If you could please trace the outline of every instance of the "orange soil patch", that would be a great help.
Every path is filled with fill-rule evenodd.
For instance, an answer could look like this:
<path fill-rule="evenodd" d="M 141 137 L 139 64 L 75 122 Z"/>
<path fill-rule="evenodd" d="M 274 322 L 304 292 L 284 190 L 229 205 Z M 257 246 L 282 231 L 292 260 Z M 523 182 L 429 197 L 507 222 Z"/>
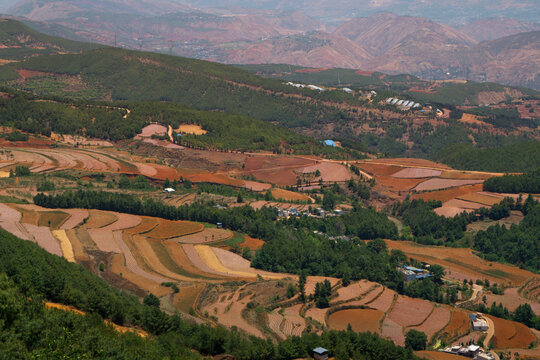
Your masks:
<path fill-rule="evenodd" d="M 430 360 L 464 360 L 464 357 L 457 355 L 436 351 L 418 351 L 414 353 L 419 357 L 424 358 Z"/>
<path fill-rule="evenodd" d="M 408 327 L 418 325 L 422 323 L 426 319 L 433 309 L 433 305 L 429 301 L 403 296 L 399 296 L 389 316 L 394 322 L 404 327 Z"/>
<path fill-rule="evenodd" d="M 117 331 L 121 333 L 132 332 L 142 337 L 147 337 L 149 334 L 145 331 L 140 329 L 128 327 L 121 326 L 114 323 L 108 320 L 104 320 L 106 324 L 111 326 Z M 45 307 L 49 309 L 55 309 L 65 311 L 69 311 L 85 317 L 86 313 L 71 306 L 56 303 L 46 302 Z"/>
<path fill-rule="evenodd" d="M 337 311 L 330 315 L 327 322 L 330 329 L 341 330 L 347 330 L 349 323 L 355 332 L 367 332 L 380 333 L 380 323 L 385 313 L 379 310 L 367 309 L 348 309 Z"/>
<path fill-rule="evenodd" d="M 324 325 L 325 323 L 326 315 L 329 309 L 327 308 L 323 309 L 315 308 L 317 307 L 312 307 L 306 311 L 305 316 L 306 318 L 310 317 L 314 320 L 319 322 L 319 323 Z"/>
<path fill-rule="evenodd" d="M 375 300 L 368 304 L 369 307 L 375 309 L 385 312 L 387 312 L 390 308 L 393 302 L 396 293 L 392 290 L 385 288 L 381 295 L 376 298 Z"/>
<path fill-rule="evenodd" d="M 455 207 L 465 209 L 471 209 L 473 210 L 481 208 L 486 206 L 480 203 L 467 201 L 459 199 L 453 199 L 443 203 L 443 207 Z"/>
<path fill-rule="evenodd" d="M 184 176 L 184 178 L 188 179 L 193 182 L 197 183 L 198 182 L 206 182 L 210 183 L 228 185 L 238 187 L 243 187 L 244 181 L 242 180 L 234 179 L 222 174 L 204 173 L 195 174 Z"/>
<path fill-rule="evenodd" d="M 262 181 L 265 181 L 278 186 L 283 186 L 292 185 L 296 184 L 296 180 L 297 178 L 292 169 L 277 169 L 275 170 L 259 170 L 252 173 L 256 178 Z"/>
<path fill-rule="evenodd" d="M 491 127 L 494 126 L 483 121 L 479 120 L 479 118 L 475 115 L 467 113 L 463 113 L 463 114 L 460 120 L 459 121 L 464 123 L 471 124 L 486 126 L 489 126 Z"/>
<path fill-rule="evenodd" d="M 497 204 L 501 202 L 501 199 L 497 197 L 487 195 L 478 193 L 469 193 L 471 194 L 466 194 L 458 197 L 458 199 L 473 202 L 479 203 L 485 205 L 491 206 Z"/>
<path fill-rule="evenodd" d="M 161 239 L 168 239 L 180 237 L 186 235 L 193 234 L 204 230 L 204 226 L 198 223 L 186 221 L 173 221 L 161 219 L 157 219 L 158 225 L 145 235 L 152 238 Z"/>
<path fill-rule="evenodd" d="M 300 310 L 303 304 L 298 304 L 291 307 L 283 309 L 283 315 L 280 315 L 276 310 L 268 314 L 268 322 L 271 329 L 282 338 L 285 339 L 290 336 L 300 336 L 305 328 L 305 319 L 300 316 Z"/>
<path fill-rule="evenodd" d="M 448 325 L 451 318 L 451 312 L 446 308 L 441 306 L 439 307 L 435 307 L 432 312 L 422 325 L 413 328 L 417 330 L 424 332 L 427 336 L 429 341 L 435 334 Z"/>
<path fill-rule="evenodd" d="M 162 135 L 166 134 L 167 133 L 167 129 L 165 126 L 156 124 L 150 124 L 142 129 L 142 131 L 140 135 L 142 137 L 150 137 L 155 134 Z"/>
<path fill-rule="evenodd" d="M 449 179 L 472 179 L 485 180 L 492 177 L 496 175 L 496 174 L 485 173 L 475 172 L 469 172 L 447 171 L 443 171 L 441 175 L 439 176 L 440 178 Z"/>
<path fill-rule="evenodd" d="M 252 181 L 244 181 L 244 183 L 243 187 L 252 191 L 259 192 L 265 191 L 269 190 L 272 186 L 271 184 L 264 183 Z"/>
<path fill-rule="evenodd" d="M 453 187 L 457 187 L 465 185 L 478 184 L 482 183 L 484 180 L 469 180 L 449 179 L 445 179 L 433 178 L 425 181 L 417 185 L 414 189 L 418 191 L 423 191 L 444 189 Z"/>
<path fill-rule="evenodd" d="M 17 71 L 21 78 L 24 80 L 29 79 L 27 78 L 37 77 L 50 75 L 50 73 L 38 71 L 22 69 L 17 69 Z"/>
<path fill-rule="evenodd" d="M 440 176 L 442 172 L 441 170 L 437 170 L 421 168 L 406 168 L 394 174 L 391 176 L 398 178 L 421 178 L 436 177 Z"/>
<path fill-rule="evenodd" d="M 209 242 L 222 241 L 231 238 L 234 234 L 230 231 L 225 229 L 205 228 L 202 231 L 192 234 L 174 238 L 170 239 L 171 240 L 178 241 L 179 243 L 200 244 Z"/>
<path fill-rule="evenodd" d="M 175 294 L 173 301 L 174 307 L 182 312 L 189 313 L 190 309 L 195 308 L 195 302 L 198 297 L 205 288 L 205 284 L 196 284 L 192 286 L 186 287 L 181 287 L 179 293 Z"/>
<path fill-rule="evenodd" d="M 480 191 L 482 190 L 482 184 L 475 184 L 477 185 L 459 187 L 457 188 L 443 190 L 430 192 L 419 194 L 413 194 L 412 197 L 414 199 L 424 199 L 425 201 L 432 200 L 439 200 L 443 202 L 448 201 L 457 197 L 467 194 Z"/>
<path fill-rule="evenodd" d="M 385 318 L 382 324 L 381 328 L 381 332 L 382 336 L 387 338 L 391 340 L 398 345 L 404 346 L 405 340 L 402 327 L 397 324 L 390 319 L 389 318 Z"/>
<path fill-rule="evenodd" d="M 271 190 L 271 192 L 274 197 L 275 198 L 279 200 L 290 201 L 309 201 L 310 198 L 306 195 L 301 193 L 294 192 L 278 188 L 275 188 Z"/>
<path fill-rule="evenodd" d="M 472 212 L 473 210 L 474 209 L 457 207 L 448 206 L 444 206 L 434 210 L 434 211 L 437 215 L 446 217 L 450 218 L 460 214 L 464 212 Z"/>
<path fill-rule="evenodd" d="M 264 245 L 264 241 L 259 239 L 254 238 L 247 236 L 245 236 L 244 242 L 240 243 L 239 246 L 240 248 L 244 248 L 246 247 L 253 251 L 255 251 L 259 249 Z"/>
<path fill-rule="evenodd" d="M 540 315 L 540 303 L 535 301 L 528 300 L 520 296 L 518 292 L 519 288 L 509 288 L 505 290 L 503 295 L 485 294 L 486 298 L 486 302 L 488 306 L 495 302 L 498 304 L 501 303 L 511 311 L 513 312 L 519 306 L 523 304 L 528 303 L 531 307 L 533 311 L 536 315 Z"/>
<path fill-rule="evenodd" d="M 333 302 L 340 302 L 347 301 L 360 296 L 368 292 L 376 283 L 369 282 L 364 280 L 359 282 L 353 283 L 346 287 L 340 287 L 337 291 L 337 297 L 333 299 L 332 298 Z"/>
<path fill-rule="evenodd" d="M 68 219 L 62 224 L 60 228 L 66 230 L 72 229 L 80 225 L 83 221 L 89 217 L 89 214 L 87 210 L 83 209 L 67 209 L 63 211 L 65 211 L 70 215 L 69 219 Z"/>
<path fill-rule="evenodd" d="M 325 281 L 323 280 L 329 280 L 330 283 L 332 287 L 336 285 L 338 283 L 339 279 L 330 277 L 316 276 L 308 276 L 306 280 L 305 289 L 306 296 L 307 295 L 311 295 L 314 293 L 315 289 L 316 283 L 321 283 Z"/>
<path fill-rule="evenodd" d="M 87 220 L 83 226 L 83 228 L 88 229 L 92 229 L 101 228 L 110 225 L 118 220 L 117 216 L 113 213 L 109 212 L 105 212 L 97 210 L 89 210 L 89 216 Z"/>
<path fill-rule="evenodd" d="M 365 163 L 356 163 L 355 165 L 367 172 L 374 175 L 379 176 L 390 176 L 402 170 L 402 168 L 397 166 L 388 165 L 382 164 L 375 164 L 367 162 Z"/>
<path fill-rule="evenodd" d="M 143 219 L 139 216 L 132 215 L 128 214 L 118 213 L 112 213 L 117 217 L 117 221 L 111 224 L 101 228 L 101 230 L 112 231 L 122 230 L 131 228 L 136 226 L 140 224 Z"/>
<path fill-rule="evenodd" d="M 177 133 L 181 133 L 197 135 L 203 135 L 207 133 L 207 131 L 202 128 L 202 127 L 198 125 L 188 124 L 182 124 L 175 130 Z"/>
<path fill-rule="evenodd" d="M 538 276 L 530 272 L 508 265 L 495 262 L 490 262 L 479 258 L 473 254 L 471 249 L 463 248 L 451 248 L 435 246 L 426 246 L 407 241 L 398 241 L 386 240 L 387 246 L 391 249 L 396 249 L 401 250 L 409 257 L 432 264 L 438 264 L 442 266 L 446 269 L 446 277 L 460 281 L 466 279 L 470 280 L 485 279 L 501 284 L 506 284 L 511 283 L 515 286 L 519 286 L 525 283 L 529 279 Z"/>
<path fill-rule="evenodd" d="M 305 167 L 300 170 L 301 173 L 313 173 L 319 170 L 321 179 L 326 182 L 342 182 L 351 179 L 351 175 L 347 167 L 337 163 L 326 162 L 322 162 L 317 164 Z"/>
<path fill-rule="evenodd" d="M 87 231 L 91 238 L 94 242 L 100 251 L 107 252 L 121 253 L 121 249 L 116 242 L 114 232 L 101 229 L 89 229 Z"/>
<path fill-rule="evenodd" d="M 90 260 L 84 249 L 84 247 L 80 240 L 73 229 L 69 229 L 71 230 L 66 230 L 66 234 L 71 243 L 74 255 L 75 260 L 78 261 L 86 261 Z"/>
<path fill-rule="evenodd" d="M 494 317 L 489 315 L 486 315 L 493 321 L 495 329 L 495 333 L 491 341 L 495 344 L 495 347 L 500 349 L 507 348 L 527 348 L 532 342 L 536 341 L 536 338 L 529 329 L 523 324 Z"/>

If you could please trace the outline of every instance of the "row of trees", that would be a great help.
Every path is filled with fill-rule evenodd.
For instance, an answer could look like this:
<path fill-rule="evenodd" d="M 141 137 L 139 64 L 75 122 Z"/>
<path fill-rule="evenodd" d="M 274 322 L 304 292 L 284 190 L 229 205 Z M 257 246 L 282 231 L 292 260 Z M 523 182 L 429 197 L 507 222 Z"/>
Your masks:
<path fill-rule="evenodd" d="M 540 193 L 540 169 L 533 172 L 521 175 L 512 175 L 508 174 L 500 177 L 493 177 L 483 182 L 483 190 L 488 191 L 502 193 L 522 193 L 535 194 Z"/>

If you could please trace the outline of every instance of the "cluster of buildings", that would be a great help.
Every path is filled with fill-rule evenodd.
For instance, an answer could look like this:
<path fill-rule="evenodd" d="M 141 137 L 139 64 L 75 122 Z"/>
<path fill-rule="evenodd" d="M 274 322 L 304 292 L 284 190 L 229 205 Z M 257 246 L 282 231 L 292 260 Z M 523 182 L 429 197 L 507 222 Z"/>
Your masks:
<path fill-rule="evenodd" d="M 457 345 L 438 350 L 440 351 L 451 354 L 468 357 L 474 360 L 494 360 L 494 356 L 490 353 L 484 351 L 484 349 L 477 345 L 471 344 L 472 345 L 465 346 Z"/>
<path fill-rule="evenodd" d="M 304 216 L 309 216 L 321 218 L 328 217 L 339 216 L 343 215 L 343 210 L 339 209 L 336 209 L 332 211 L 327 211 L 321 208 L 317 208 L 311 211 L 306 210 L 300 211 L 296 208 L 283 209 L 278 207 L 278 217 Z"/>
<path fill-rule="evenodd" d="M 403 266 L 396 269 L 399 271 L 404 275 L 405 279 L 405 281 L 410 281 L 418 279 L 424 279 L 433 276 L 428 270 L 424 269 L 420 269 L 410 266 Z"/>
<path fill-rule="evenodd" d="M 403 100 L 396 98 L 391 97 L 385 100 L 386 104 L 393 105 L 394 105 L 403 110 L 406 110 L 420 108 L 421 106 L 420 104 L 411 100 Z"/>
<path fill-rule="evenodd" d="M 313 90 L 319 91 L 323 92 L 328 90 L 315 85 L 306 85 L 298 83 L 288 82 L 285 84 L 298 88 L 307 88 Z"/>

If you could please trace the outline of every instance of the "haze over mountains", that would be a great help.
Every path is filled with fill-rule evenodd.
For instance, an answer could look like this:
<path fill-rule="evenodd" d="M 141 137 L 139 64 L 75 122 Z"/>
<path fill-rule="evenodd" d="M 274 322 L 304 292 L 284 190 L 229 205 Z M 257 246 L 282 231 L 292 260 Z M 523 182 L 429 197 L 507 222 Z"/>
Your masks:
<path fill-rule="evenodd" d="M 74 31 L 61 31 L 56 27 L 54 34 L 76 39 L 84 38 L 91 41 L 137 49 L 170 53 L 226 63 L 256 64 L 281 63 L 313 67 L 338 67 L 385 72 L 391 74 L 407 73 L 427 79 L 467 79 L 479 81 L 491 81 L 540 89 L 540 11 L 533 1 L 478 1 L 465 5 L 450 1 L 406 1 L 396 0 L 331 2 L 322 0 L 313 2 L 247 1 L 98 0 L 53 1 L 47 0 L 21 0 L 6 11 L 13 15 L 60 24 Z M 34 23 L 42 31 L 53 31 Z"/>

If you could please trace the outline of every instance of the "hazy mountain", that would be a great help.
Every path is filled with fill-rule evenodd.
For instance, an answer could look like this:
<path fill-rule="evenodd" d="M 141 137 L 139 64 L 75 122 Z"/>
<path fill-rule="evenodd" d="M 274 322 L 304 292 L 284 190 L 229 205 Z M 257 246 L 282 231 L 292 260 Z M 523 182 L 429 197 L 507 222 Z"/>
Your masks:
<path fill-rule="evenodd" d="M 520 33 L 540 30 L 540 23 L 535 23 L 525 22 L 515 19 L 498 17 L 498 18 L 479 19 L 471 22 L 471 23 L 458 27 L 460 31 L 468 35 L 477 41 L 492 40 L 503 37 Z"/>

